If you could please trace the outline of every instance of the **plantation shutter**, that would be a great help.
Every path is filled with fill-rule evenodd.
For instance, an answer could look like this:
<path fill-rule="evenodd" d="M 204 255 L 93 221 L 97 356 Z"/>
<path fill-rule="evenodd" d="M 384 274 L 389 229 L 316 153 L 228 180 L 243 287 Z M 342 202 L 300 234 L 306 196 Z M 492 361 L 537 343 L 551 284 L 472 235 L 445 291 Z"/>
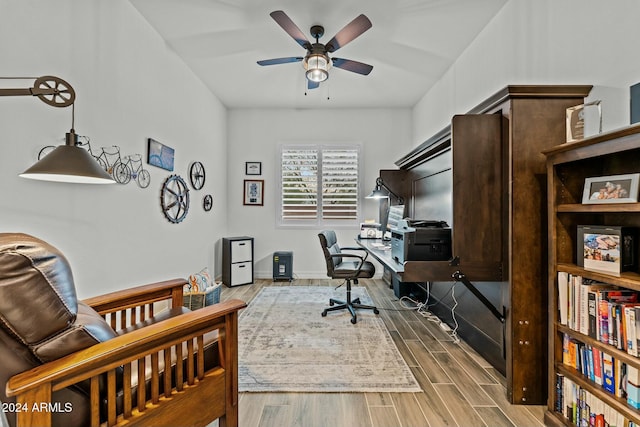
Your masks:
<path fill-rule="evenodd" d="M 307 219 L 317 219 L 318 194 L 318 149 L 282 149 L 282 218 L 294 220 Z"/>
<path fill-rule="evenodd" d="M 356 220 L 358 215 L 357 209 L 358 205 L 358 149 L 340 149 L 326 148 L 322 150 L 322 218 L 326 220 Z"/>
<path fill-rule="evenodd" d="M 349 146 L 317 145 L 289 145 L 281 146 L 281 202 L 279 220 L 280 225 L 293 225 L 352 226 L 358 222 L 359 155 L 360 147 L 354 144 Z"/>

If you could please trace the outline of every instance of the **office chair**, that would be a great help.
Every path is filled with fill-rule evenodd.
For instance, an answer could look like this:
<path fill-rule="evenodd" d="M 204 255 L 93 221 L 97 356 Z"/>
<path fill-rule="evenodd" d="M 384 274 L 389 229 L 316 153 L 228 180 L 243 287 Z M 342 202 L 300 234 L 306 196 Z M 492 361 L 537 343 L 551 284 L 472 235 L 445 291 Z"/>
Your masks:
<path fill-rule="evenodd" d="M 347 288 L 346 300 L 344 301 L 331 298 L 329 302 L 330 306 L 321 313 L 324 318 L 329 311 L 333 311 L 347 309 L 352 314 L 351 323 L 354 324 L 358 321 L 355 309 L 371 309 L 376 314 L 380 314 L 376 306 L 362 305 L 359 298 L 351 300 L 351 281 L 357 285 L 359 278 L 371 278 L 375 273 L 375 266 L 370 262 L 366 260 L 368 254 L 363 248 L 351 247 L 340 248 L 337 242 L 336 235 L 333 230 L 324 230 L 318 234 L 327 265 L 327 276 L 333 279 L 345 279 Z M 345 253 L 344 250 L 353 251 L 365 251 L 365 257 L 354 254 Z M 346 261 L 345 258 L 351 258 Z"/>

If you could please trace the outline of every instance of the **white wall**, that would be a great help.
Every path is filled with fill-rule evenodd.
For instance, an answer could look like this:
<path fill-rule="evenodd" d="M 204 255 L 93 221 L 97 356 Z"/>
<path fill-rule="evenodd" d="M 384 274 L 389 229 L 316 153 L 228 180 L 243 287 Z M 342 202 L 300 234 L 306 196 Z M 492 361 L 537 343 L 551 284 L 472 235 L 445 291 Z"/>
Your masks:
<path fill-rule="evenodd" d="M 326 268 L 317 236 L 319 229 L 292 229 L 276 228 L 276 214 L 278 199 L 278 172 L 279 168 L 278 147 L 280 143 L 340 143 L 347 142 L 362 143 L 364 176 L 361 188 L 364 197 L 372 191 L 380 169 L 396 169 L 394 162 L 410 149 L 411 113 L 409 109 L 317 110 L 238 109 L 230 111 L 228 124 L 229 140 L 228 184 L 229 190 L 228 206 L 229 232 L 233 235 L 247 235 L 255 238 L 255 273 L 257 277 L 272 278 L 272 256 L 274 251 L 293 251 L 293 273 L 296 278 L 315 278 L 326 277 Z M 252 178 L 265 180 L 264 206 L 243 206 L 243 180 Z M 354 246 L 354 238 L 360 230 L 353 229 L 335 229 L 341 246 Z M 377 202 L 362 198 L 364 218 L 378 219 Z M 262 176 L 245 176 L 245 161 L 262 161 Z"/>
<path fill-rule="evenodd" d="M 159 196 L 162 184 L 169 172 L 147 165 L 151 173 L 151 185 L 143 190 L 135 184 L 99 186 L 31 181 L 17 175 L 35 162 L 38 151 L 43 145 L 60 144 L 71 126 L 71 108 L 54 108 L 31 96 L 0 98 L 0 232 L 25 232 L 47 240 L 62 251 L 71 262 L 79 296 L 86 297 L 153 281 L 185 276 L 206 266 L 214 268 L 214 256 L 219 256 L 219 240 L 227 233 L 226 188 L 226 109 L 174 54 L 127 0 L 0 0 L 2 23 L 0 27 L 0 56 L 2 60 L 2 76 L 28 76 L 55 75 L 69 82 L 77 92 L 75 128 L 78 134 L 90 136 L 93 147 L 119 145 L 124 154 L 140 153 L 146 156 L 146 138 L 152 137 L 176 149 L 174 172 L 188 180 L 188 166 L 193 161 L 203 161 L 207 175 L 204 190 L 191 192 L 191 206 L 185 222 L 176 225 L 168 222 L 161 213 Z M 2 87 L 29 88 L 34 79 L 21 80 L 0 80 Z M 213 195 L 213 210 L 207 214 L 202 210 L 202 198 L 206 192 Z"/>
<path fill-rule="evenodd" d="M 413 141 L 415 146 L 449 124 L 452 115 L 466 112 L 494 93 L 510 84 L 588 84 L 594 86 L 588 100 L 602 100 L 603 130 L 607 131 L 629 125 L 629 86 L 640 81 L 640 57 L 636 54 L 640 31 L 636 21 L 640 13 L 640 3 L 636 0 L 619 0 L 612 2 L 597 0 L 510 0 L 435 86 L 426 94 L 413 110 Z"/>

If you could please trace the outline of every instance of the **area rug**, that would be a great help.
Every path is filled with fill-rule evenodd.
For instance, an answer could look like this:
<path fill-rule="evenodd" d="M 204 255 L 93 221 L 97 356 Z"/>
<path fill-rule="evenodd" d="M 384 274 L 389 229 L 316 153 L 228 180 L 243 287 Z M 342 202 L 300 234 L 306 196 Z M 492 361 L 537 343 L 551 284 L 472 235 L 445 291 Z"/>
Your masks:
<path fill-rule="evenodd" d="M 324 318 L 320 314 L 327 305 L 330 297 L 344 299 L 346 292 L 344 287 L 338 288 L 324 286 L 274 286 L 263 288 L 239 317 L 239 392 L 421 392 L 420 387 L 396 346 L 382 320 L 370 310 L 357 310 L 358 320 L 355 325 L 350 322 L 351 315 L 345 310 L 330 312 Z M 371 299 L 364 287 L 352 287 L 352 298 L 360 297 L 362 304 L 371 304 Z"/>

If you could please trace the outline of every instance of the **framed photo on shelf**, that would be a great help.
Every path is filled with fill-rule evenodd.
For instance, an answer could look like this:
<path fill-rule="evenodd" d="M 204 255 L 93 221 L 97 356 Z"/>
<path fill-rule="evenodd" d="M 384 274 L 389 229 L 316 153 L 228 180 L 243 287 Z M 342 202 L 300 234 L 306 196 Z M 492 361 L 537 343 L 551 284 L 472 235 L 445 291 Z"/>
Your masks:
<path fill-rule="evenodd" d="M 626 203 L 636 203 L 638 200 L 638 193 L 640 173 L 628 174 L 586 178 L 583 193 L 582 203 L 585 204 Z"/>
<path fill-rule="evenodd" d="M 261 162 L 245 162 L 245 174 L 248 175 L 261 175 Z"/>
<path fill-rule="evenodd" d="M 264 180 L 244 180 L 244 191 L 243 204 L 246 205 L 259 206 L 263 206 L 263 194 Z"/>
<path fill-rule="evenodd" d="M 634 227 L 577 225 L 577 264 L 587 270 L 619 276 L 624 271 L 637 271 L 637 231 Z"/>
<path fill-rule="evenodd" d="M 148 138 L 147 162 L 151 165 L 170 171 L 174 171 L 174 149 L 163 144 L 151 138 Z"/>

